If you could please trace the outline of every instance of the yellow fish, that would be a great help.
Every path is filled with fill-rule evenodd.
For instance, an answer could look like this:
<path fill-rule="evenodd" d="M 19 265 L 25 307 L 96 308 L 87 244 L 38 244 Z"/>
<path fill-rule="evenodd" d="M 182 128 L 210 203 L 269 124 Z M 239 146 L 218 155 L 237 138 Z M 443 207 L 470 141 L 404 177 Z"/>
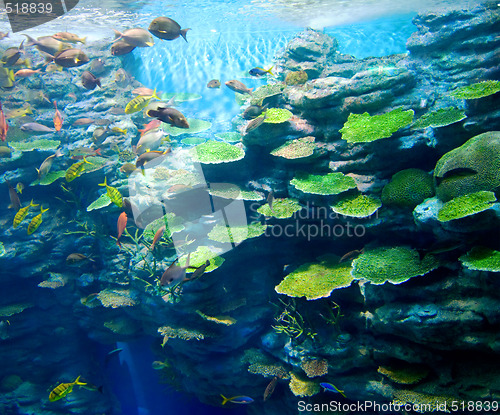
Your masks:
<path fill-rule="evenodd" d="M 110 129 L 112 130 L 112 131 L 116 133 L 126 134 L 128 130 L 126 129 L 122 129 L 118 127 L 114 127 Z"/>
<path fill-rule="evenodd" d="M 62 383 L 60 384 L 51 391 L 49 395 L 49 401 L 52 402 L 59 400 L 63 398 L 67 395 L 72 392 L 74 385 L 83 386 L 87 385 L 87 384 L 79 381 L 79 380 L 81 376 L 78 376 L 76 380 L 74 382 L 68 383 Z"/>
<path fill-rule="evenodd" d="M 156 93 L 156 88 L 153 92 L 153 95 L 149 96 L 138 96 L 133 99 L 126 105 L 125 110 L 125 114 L 132 114 L 140 111 L 146 107 L 148 105 L 152 98 L 154 98 L 160 100 Z"/>
<path fill-rule="evenodd" d="M 65 176 L 67 182 L 70 182 L 76 178 L 80 176 L 85 167 L 85 163 L 89 164 L 93 164 L 89 162 L 88 162 L 85 157 L 84 157 L 82 161 L 75 163 L 67 169 Z"/>
<path fill-rule="evenodd" d="M 15 228 L 21 224 L 28 214 L 30 207 L 34 207 L 38 206 L 38 204 L 34 204 L 32 199 L 30 203 L 28 206 L 27 206 L 23 208 L 19 209 L 14 218 L 13 223 L 13 227 Z"/>
<path fill-rule="evenodd" d="M 107 185 L 107 179 L 105 176 L 105 182 L 101 184 L 98 185 L 101 186 L 105 186 L 107 191 L 107 194 L 110 199 L 113 203 L 119 207 L 123 207 L 123 197 L 119 191 L 119 190 L 114 187 Z"/>
<path fill-rule="evenodd" d="M 26 107 L 20 108 L 10 111 L 6 114 L 6 118 L 8 119 L 12 119 L 21 117 L 25 116 L 29 114 L 33 114 L 33 113 L 29 104 Z"/>
<path fill-rule="evenodd" d="M 42 214 L 47 211 L 49 210 L 49 208 L 45 209 L 41 206 L 41 213 L 34 217 L 31 221 L 29 225 L 28 224 L 27 234 L 30 235 L 38 229 L 42 222 Z"/>

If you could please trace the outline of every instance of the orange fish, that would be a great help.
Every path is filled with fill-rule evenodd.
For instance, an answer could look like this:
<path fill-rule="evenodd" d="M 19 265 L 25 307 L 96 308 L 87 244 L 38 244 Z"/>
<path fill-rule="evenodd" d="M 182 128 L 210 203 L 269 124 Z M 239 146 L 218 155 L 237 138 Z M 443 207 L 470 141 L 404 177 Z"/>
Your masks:
<path fill-rule="evenodd" d="M 57 108 L 57 105 L 55 101 L 54 100 L 55 114 L 53 119 L 54 125 L 54 127 L 56 131 L 60 131 L 62 127 L 63 122 L 63 118 L 60 112 Z"/>
<path fill-rule="evenodd" d="M 119 217 L 117 223 L 117 230 L 118 234 L 117 239 L 117 244 L 120 248 L 122 247 L 120 242 L 119 241 L 120 238 L 122 234 L 126 227 L 128 218 L 127 219 L 127 214 L 124 212 L 122 212 Z"/>
<path fill-rule="evenodd" d="M 161 121 L 157 119 L 152 119 L 148 124 L 144 124 L 144 128 L 143 129 L 139 129 L 137 130 L 141 133 L 141 137 L 147 132 L 160 126 L 162 122 Z"/>
<path fill-rule="evenodd" d="M 0 139 L 4 142 L 6 141 L 6 137 L 7 133 L 9 127 L 4 114 L 3 111 L 1 103 L 0 104 Z"/>
<path fill-rule="evenodd" d="M 163 226 L 159 228 L 155 234 L 154 237 L 153 241 L 150 247 L 150 249 L 152 252 L 157 242 L 161 239 L 166 228 L 167 227 Z"/>

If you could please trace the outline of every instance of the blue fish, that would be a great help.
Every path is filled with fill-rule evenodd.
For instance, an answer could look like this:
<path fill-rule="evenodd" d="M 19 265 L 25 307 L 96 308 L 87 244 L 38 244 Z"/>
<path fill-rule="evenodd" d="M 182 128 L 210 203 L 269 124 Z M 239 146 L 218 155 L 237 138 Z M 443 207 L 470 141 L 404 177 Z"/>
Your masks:
<path fill-rule="evenodd" d="M 228 398 L 221 394 L 221 396 L 223 399 L 222 405 L 224 405 L 228 402 L 239 404 L 249 404 L 253 402 L 254 401 L 251 397 L 243 396 L 236 396 L 229 398 Z"/>
<path fill-rule="evenodd" d="M 346 397 L 346 395 L 344 393 L 344 391 L 338 389 L 337 387 L 330 383 L 320 383 L 320 386 L 324 388 L 324 391 L 328 391 L 341 394 L 345 399 Z"/>
<path fill-rule="evenodd" d="M 266 74 L 267 73 L 271 75 L 271 76 L 275 76 L 274 75 L 271 70 L 272 70 L 273 66 L 271 66 L 268 70 L 258 67 L 256 67 L 250 70 L 249 73 L 250 75 L 255 76 L 262 76 Z"/>

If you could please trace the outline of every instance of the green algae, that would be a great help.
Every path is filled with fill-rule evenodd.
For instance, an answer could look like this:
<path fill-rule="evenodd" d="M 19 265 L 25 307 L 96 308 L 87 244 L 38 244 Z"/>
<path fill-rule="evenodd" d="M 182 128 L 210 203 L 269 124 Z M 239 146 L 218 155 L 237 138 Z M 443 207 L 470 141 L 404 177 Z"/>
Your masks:
<path fill-rule="evenodd" d="M 362 114 L 350 114 L 346 122 L 340 131 L 343 139 L 350 143 L 363 143 L 370 142 L 384 138 L 390 137 L 393 133 L 410 124 L 413 120 L 414 110 L 410 110 L 404 111 L 401 107 L 380 115 L 371 116 L 366 112 Z"/>
<path fill-rule="evenodd" d="M 333 195 L 341 193 L 351 189 L 356 188 L 356 183 L 354 179 L 339 172 L 334 172 L 323 175 L 316 175 L 305 173 L 300 173 L 290 181 L 293 186 L 305 193 L 325 195 Z"/>
<path fill-rule="evenodd" d="M 193 160 L 206 164 L 216 164 L 232 162 L 242 159 L 245 154 L 244 150 L 228 143 L 215 141 L 212 140 L 195 147 L 193 153 Z"/>
<path fill-rule="evenodd" d="M 290 141 L 277 148 L 273 150 L 270 154 L 277 157 L 281 157 L 287 159 L 298 159 L 308 157 L 313 155 L 315 148 L 316 150 L 315 138 L 311 136 L 307 136 L 309 137 L 304 137 Z"/>
<path fill-rule="evenodd" d="M 333 211 L 344 216 L 349 217 L 365 218 L 376 212 L 382 205 L 381 201 L 373 197 L 361 194 L 355 194 L 353 195 L 348 195 L 342 198 L 330 206 Z"/>
<path fill-rule="evenodd" d="M 432 127 L 434 128 L 446 126 L 461 121 L 467 117 L 464 111 L 454 107 L 445 108 L 425 114 L 413 123 L 411 127 L 413 129 L 423 129 L 428 127 Z"/>
<path fill-rule="evenodd" d="M 254 222 L 248 225 L 242 226 L 226 227 L 218 224 L 210 231 L 208 235 L 209 239 L 217 242 L 226 243 L 232 243 L 239 244 L 245 240 L 261 236 L 265 231 L 268 226 L 259 222 Z"/>
<path fill-rule="evenodd" d="M 462 264 L 469 269 L 474 270 L 494 272 L 500 272 L 500 251 L 493 250 L 482 246 L 478 246 L 473 248 L 468 252 L 460 257 L 459 259 Z"/>
<path fill-rule="evenodd" d="M 296 212 L 302 209 L 302 207 L 297 200 L 293 199 L 283 198 L 273 199 L 272 207 L 272 211 L 268 203 L 258 208 L 257 212 L 267 217 L 274 217 L 279 219 L 283 219 L 292 217 Z"/>
<path fill-rule="evenodd" d="M 500 91 L 500 81 L 494 80 L 487 80 L 458 88 L 452 91 L 449 95 L 454 98 L 459 99 L 476 99 L 485 97 L 491 95 L 495 94 Z"/>
<path fill-rule="evenodd" d="M 333 255 L 326 255 L 317 259 L 320 262 L 304 264 L 288 275 L 275 287 L 275 291 L 280 294 L 284 294 L 291 297 L 306 297 L 307 300 L 315 300 L 320 298 L 329 297 L 333 290 L 350 286 L 354 279 L 350 272 L 352 267 L 347 263 L 339 263 L 339 258 Z"/>
<path fill-rule="evenodd" d="M 478 192 L 472 193 L 462 196 L 457 197 L 445 203 L 438 212 L 437 219 L 441 222 L 447 222 L 453 220 L 464 218 L 464 217 L 473 215 L 486 210 L 492 207 L 492 202 L 496 201 L 495 193 L 488 191 L 480 191 Z"/>
<path fill-rule="evenodd" d="M 426 255 L 421 261 L 419 253 L 415 250 L 407 247 L 381 247 L 368 250 L 364 252 L 353 261 L 353 268 L 351 273 L 353 278 L 370 281 L 372 283 L 378 285 L 388 282 L 395 284 L 400 284 L 414 277 L 424 275 L 438 267 L 439 263 L 437 259 L 431 255 Z"/>

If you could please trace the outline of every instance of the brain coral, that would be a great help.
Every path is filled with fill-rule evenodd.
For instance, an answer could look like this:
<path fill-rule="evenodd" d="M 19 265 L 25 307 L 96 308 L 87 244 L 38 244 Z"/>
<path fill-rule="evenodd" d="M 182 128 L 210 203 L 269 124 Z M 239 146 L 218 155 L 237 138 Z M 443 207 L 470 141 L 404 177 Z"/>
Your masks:
<path fill-rule="evenodd" d="M 413 168 L 400 171 L 393 175 L 391 181 L 383 189 L 381 198 L 384 205 L 392 205 L 405 208 L 413 208 L 428 198 L 434 196 L 434 189 L 432 177 L 426 172 L 420 169 Z"/>
<path fill-rule="evenodd" d="M 483 190 L 490 191 L 500 186 L 500 131 L 492 131 L 475 136 L 459 147 L 450 151 L 442 156 L 437 163 L 434 171 L 434 175 L 436 186 L 436 194 L 442 201 L 447 201 L 455 197 Z"/>

